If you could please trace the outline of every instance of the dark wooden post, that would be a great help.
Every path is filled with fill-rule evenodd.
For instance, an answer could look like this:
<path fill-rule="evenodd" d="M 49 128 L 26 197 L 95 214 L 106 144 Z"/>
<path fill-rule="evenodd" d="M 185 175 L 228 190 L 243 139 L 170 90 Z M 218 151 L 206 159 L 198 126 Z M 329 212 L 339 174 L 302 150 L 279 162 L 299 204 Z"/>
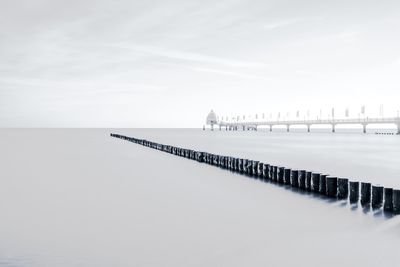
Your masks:
<path fill-rule="evenodd" d="M 371 183 L 361 182 L 361 199 L 360 201 L 361 205 L 369 205 L 371 201 Z"/>
<path fill-rule="evenodd" d="M 243 160 L 243 168 L 242 166 L 243 170 L 243 173 L 246 174 L 247 174 L 247 168 L 248 162 L 247 164 L 247 159 L 243 159 L 242 162 Z"/>
<path fill-rule="evenodd" d="M 200 157 L 199 162 L 204 162 L 204 152 L 200 152 Z"/>
<path fill-rule="evenodd" d="M 243 171 L 243 159 L 240 158 L 239 161 L 238 166 L 238 170 L 241 174 Z"/>
<path fill-rule="evenodd" d="M 299 180 L 298 182 L 299 175 L 299 171 L 297 170 L 292 170 L 291 181 L 292 188 L 293 187 L 298 187 L 299 185 Z"/>
<path fill-rule="evenodd" d="M 270 177 L 271 181 L 275 181 L 275 166 L 272 166 L 271 164 L 270 169 Z"/>
<path fill-rule="evenodd" d="M 350 181 L 349 183 L 350 191 L 350 195 L 349 199 L 350 203 L 357 203 L 359 199 L 359 182 L 355 181 Z"/>
<path fill-rule="evenodd" d="M 326 179 L 327 175 L 321 174 L 320 177 L 320 182 L 319 193 L 323 195 L 326 195 Z"/>
<path fill-rule="evenodd" d="M 259 161 L 253 161 L 252 170 L 253 168 L 252 175 L 254 176 L 258 176 L 258 165 Z"/>
<path fill-rule="evenodd" d="M 272 182 L 273 180 L 273 174 L 274 176 L 273 171 L 273 166 L 271 165 L 269 165 L 269 173 L 268 171 L 269 178 Z"/>
<path fill-rule="evenodd" d="M 275 167 L 274 170 L 274 176 L 275 182 L 278 182 L 279 176 L 279 166 L 273 166 Z"/>
<path fill-rule="evenodd" d="M 384 188 L 384 199 L 385 197 L 384 204 L 384 208 L 383 206 L 384 211 L 391 212 L 393 211 L 393 189 L 391 188 Z"/>
<path fill-rule="evenodd" d="M 213 154 L 209 154 L 209 165 L 213 165 L 214 155 Z M 195 154 L 194 157 L 195 160 L 196 158 L 196 152 L 193 154 Z"/>
<path fill-rule="evenodd" d="M 284 173 L 284 184 L 289 185 L 290 185 L 291 181 L 291 169 L 285 168 Z"/>
<path fill-rule="evenodd" d="M 259 161 L 257 170 L 258 172 L 258 178 L 259 176 L 261 180 L 262 179 L 264 178 L 264 163 L 260 162 Z"/>
<path fill-rule="evenodd" d="M 384 186 L 374 185 L 372 187 L 372 198 L 371 202 L 372 204 L 372 208 L 377 209 L 381 208 L 383 203 L 383 187 Z"/>
<path fill-rule="evenodd" d="M 346 199 L 348 196 L 349 191 L 348 180 L 347 178 L 338 178 L 338 198 L 341 199 Z"/>
<path fill-rule="evenodd" d="M 268 179 L 271 181 L 273 181 L 274 177 L 274 166 L 270 165 L 268 165 L 268 173 L 267 171 Z"/>
<path fill-rule="evenodd" d="M 316 193 L 320 192 L 319 191 L 320 181 L 320 174 L 318 173 L 312 173 L 312 191 Z"/>
<path fill-rule="evenodd" d="M 312 187 L 311 189 L 311 184 L 312 172 L 308 171 L 306 173 L 306 189 L 307 191 L 311 191 Z"/>
<path fill-rule="evenodd" d="M 303 189 L 303 191 L 306 187 L 306 172 L 305 170 L 301 170 L 300 172 L 299 170 L 299 188 Z"/>
<path fill-rule="evenodd" d="M 253 161 L 251 160 L 247 160 L 248 165 L 247 166 L 247 174 L 251 176 L 253 173 Z"/>
<path fill-rule="evenodd" d="M 400 214 L 400 190 L 398 189 L 393 189 L 393 213 L 396 214 Z"/>
<path fill-rule="evenodd" d="M 235 161 L 235 171 L 238 172 L 239 172 L 239 158 L 236 158 Z"/>
<path fill-rule="evenodd" d="M 264 164 L 263 174 L 264 180 L 269 180 L 270 178 L 270 165 L 265 163 Z"/>
<path fill-rule="evenodd" d="M 326 195 L 331 198 L 336 198 L 337 196 L 337 187 L 338 181 L 337 177 L 327 176 L 326 179 Z"/>
<path fill-rule="evenodd" d="M 279 167 L 278 170 L 278 183 L 279 183 L 283 184 L 284 182 L 284 174 L 285 168 L 283 167 Z"/>

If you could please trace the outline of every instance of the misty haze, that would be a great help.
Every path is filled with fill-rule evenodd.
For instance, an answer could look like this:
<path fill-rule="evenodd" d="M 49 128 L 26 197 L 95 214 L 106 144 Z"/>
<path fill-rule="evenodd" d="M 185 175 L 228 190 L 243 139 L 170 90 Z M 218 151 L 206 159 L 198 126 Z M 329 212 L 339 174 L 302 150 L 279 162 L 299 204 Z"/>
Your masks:
<path fill-rule="evenodd" d="M 400 244 L 400 42 L 400 2 L 396 1 L 227 0 L 217 1 L 151 0 L 147 1 L 63 0 L 2 0 L 0 7 L 0 267 L 183 266 L 397 266 L 397 250 Z"/>

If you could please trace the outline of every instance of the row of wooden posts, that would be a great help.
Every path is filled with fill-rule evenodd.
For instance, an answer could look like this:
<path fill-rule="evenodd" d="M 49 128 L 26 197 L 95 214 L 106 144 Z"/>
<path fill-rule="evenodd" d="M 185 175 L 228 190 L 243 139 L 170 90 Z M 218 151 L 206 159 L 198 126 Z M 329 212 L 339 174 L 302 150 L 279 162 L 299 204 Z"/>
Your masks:
<path fill-rule="evenodd" d="M 344 200 L 349 199 L 349 202 L 353 204 L 360 202 L 362 206 L 366 207 L 370 206 L 374 209 L 379 209 L 383 207 L 384 211 L 396 214 L 400 214 L 400 189 L 386 188 L 379 185 L 372 185 L 368 182 L 350 181 L 346 178 L 340 178 L 319 173 L 312 172 L 304 170 L 296 170 L 284 167 L 270 165 L 259 161 L 220 155 L 172 146 L 126 136 L 115 134 L 111 134 L 111 136 L 172 154 L 230 170 L 239 173 L 265 180 L 293 187 L 302 190 L 325 196 L 329 198 Z"/>

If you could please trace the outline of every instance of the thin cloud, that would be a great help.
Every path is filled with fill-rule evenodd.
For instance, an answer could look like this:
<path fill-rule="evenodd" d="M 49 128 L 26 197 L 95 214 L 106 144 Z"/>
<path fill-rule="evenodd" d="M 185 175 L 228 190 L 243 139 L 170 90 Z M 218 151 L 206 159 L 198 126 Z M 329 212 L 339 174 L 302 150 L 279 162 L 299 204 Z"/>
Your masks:
<path fill-rule="evenodd" d="M 243 73 L 230 71 L 224 70 L 215 69 L 211 68 L 194 68 L 195 71 L 205 72 L 218 74 L 230 76 L 247 79 L 250 79 L 255 80 L 253 79 L 259 80 L 270 81 L 271 79 L 266 77 L 254 75 Z"/>
<path fill-rule="evenodd" d="M 264 24 L 262 27 L 267 30 L 273 30 L 296 24 L 305 20 L 306 19 L 288 19 L 286 20 L 282 20 L 273 22 L 268 24 Z"/>
<path fill-rule="evenodd" d="M 112 47 L 116 47 L 121 48 L 132 50 L 140 53 L 158 56 L 172 59 L 179 60 L 189 61 L 201 63 L 209 63 L 213 64 L 224 65 L 232 67 L 255 68 L 269 68 L 271 65 L 259 62 L 253 62 L 237 60 L 228 59 L 219 57 L 210 56 L 198 53 L 188 52 L 184 52 L 176 50 L 172 50 L 159 47 L 144 45 L 128 45 L 120 44 L 118 45 L 112 45 Z"/>

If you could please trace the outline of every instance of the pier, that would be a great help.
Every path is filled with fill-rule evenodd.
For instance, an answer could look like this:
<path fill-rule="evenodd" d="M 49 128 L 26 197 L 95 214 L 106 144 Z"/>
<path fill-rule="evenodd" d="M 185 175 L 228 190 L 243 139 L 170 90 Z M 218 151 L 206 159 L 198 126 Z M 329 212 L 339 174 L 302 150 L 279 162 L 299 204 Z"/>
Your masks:
<path fill-rule="evenodd" d="M 307 130 L 307 132 L 311 132 L 311 126 L 316 125 L 327 125 L 331 126 L 332 132 L 336 132 L 336 125 L 361 125 L 363 130 L 363 134 L 367 132 L 367 126 L 373 124 L 391 124 L 397 127 L 397 134 L 400 134 L 400 117 L 394 117 L 392 118 L 381 118 L 349 119 L 342 119 L 300 120 L 288 120 L 266 121 L 230 122 L 218 121 L 216 124 L 221 131 L 222 129 L 229 130 L 257 130 L 259 126 L 266 126 L 272 132 L 274 126 L 285 126 L 288 133 L 290 130 L 291 126 L 297 125 L 304 126 Z"/>
<path fill-rule="evenodd" d="M 216 119 L 218 118 L 212 110 L 207 117 L 207 125 L 211 125 L 211 130 L 214 130 L 215 125 L 220 130 L 225 130 L 234 131 L 243 130 L 241 131 L 252 130 L 257 131 L 259 126 L 266 126 L 269 131 L 272 132 L 275 126 L 282 126 L 286 127 L 286 131 L 289 132 L 292 126 L 304 126 L 307 130 L 307 132 L 311 132 L 311 126 L 318 125 L 330 126 L 333 133 L 335 133 L 337 125 L 361 125 L 363 133 L 367 133 L 367 125 L 375 125 L 390 124 L 397 127 L 397 134 L 400 134 L 400 117 L 376 118 L 355 118 L 337 119 L 333 118 L 329 119 L 315 119 L 293 120 L 277 120 L 255 121 L 240 121 L 228 122 Z"/>

